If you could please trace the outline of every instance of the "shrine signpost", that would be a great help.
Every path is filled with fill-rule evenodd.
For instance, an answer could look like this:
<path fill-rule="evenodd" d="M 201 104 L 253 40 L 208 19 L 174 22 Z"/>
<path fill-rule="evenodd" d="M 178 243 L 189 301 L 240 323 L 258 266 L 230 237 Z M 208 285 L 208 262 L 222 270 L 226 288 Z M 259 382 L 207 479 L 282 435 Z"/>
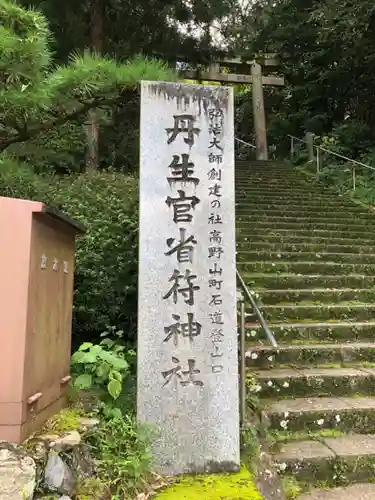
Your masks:
<path fill-rule="evenodd" d="M 153 424 L 157 432 L 154 448 L 155 466 L 160 473 L 169 474 L 227 471 L 238 471 L 240 466 L 236 297 L 234 182 L 234 128 L 232 88 L 157 82 L 142 82 L 141 101 L 139 299 L 138 348 L 138 417 L 141 422 Z"/>

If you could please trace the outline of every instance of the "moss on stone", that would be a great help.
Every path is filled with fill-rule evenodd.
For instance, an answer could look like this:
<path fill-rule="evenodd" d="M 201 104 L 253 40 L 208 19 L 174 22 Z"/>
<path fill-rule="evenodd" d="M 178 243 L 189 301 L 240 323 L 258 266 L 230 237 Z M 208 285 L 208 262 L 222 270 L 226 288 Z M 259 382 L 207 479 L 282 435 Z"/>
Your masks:
<path fill-rule="evenodd" d="M 330 431 L 351 432 L 362 434 L 372 434 L 375 427 L 375 411 L 371 408 L 350 408 L 345 409 L 336 409 L 297 413 L 297 412 L 288 413 L 288 432 L 305 432 L 307 428 L 312 434 L 316 431 L 325 429 Z M 283 413 L 268 413 L 267 416 L 271 426 L 277 432 L 281 432 L 282 427 L 281 422 L 286 419 Z"/>
<path fill-rule="evenodd" d="M 202 475 L 198 476 L 184 477 L 177 483 L 168 488 L 155 497 L 158 500 L 196 500 L 201 498 L 205 500 L 264 500 L 259 492 L 249 471 L 244 466 L 239 473 L 235 474 Z"/>
<path fill-rule="evenodd" d="M 272 439 L 279 443 L 286 443 L 298 441 L 311 440 L 315 440 L 319 441 L 324 438 L 333 438 L 345 436 L 345 432 L 335 429 L 320 429 L 322 430 L 314 431 L 306 430 L 293 432 L 285 431 L 272 431 L 271 436 Z"/>
<path fill-rule="evenodd" d="M 247 344 L 246 350 L 247 354 L 246 361 L 247 366 L 255 369 L 286 368 L 296 366 L 300 368 L 309 368 L 313 367 L 332 368 L 350 367 L 375 368 L 375 349 L 367 347 L 360 347 L 353 349 L 352 345 L 344 346 L 339 349 L 323 343 L 319 341 L 320 347 L 306 343 L 303 347 L 294 343 L 294 350 L 293 347 L 293 342 L 289 342 L 289 349 L 283 349 L 281 342 L 279 345 L 281 349 L 276 348 L 272 349 L 267 346 L 263 349 L 259 344 Z M 250 331 L 247 335 L 251 336 Z"/>
<path fill-rule="evenodd" d="M 75 408 L 65 408 L 55 415 L 49 419 L 42 430 L 43 431 L 51 432 L 55 433 L 66 432 L 74 430 L 79 430 L 81 426 L 80 427 L 79 419 L 82 415 L 82 413 L 79 409 Z"/>
<path fill-rule="evenodd" d="M 258 394 L 260 398 L 269 399 L 288 399 L 292 397 L 298 397 L 349 396 L 354 393 L 363 395 L 364 396 L 373 395 L 375 390 L 375 378 L 369 373 L 362 376 L 353 376 L 341 374 L 339 376 L 335 376 L 330 373 L 330 369 L 327 370 L 326 376 L 312 376 L 286 377 L 282 379 L 272 377 L 271 371 L 269 378 L 258 380 L 261 387 Z"/>

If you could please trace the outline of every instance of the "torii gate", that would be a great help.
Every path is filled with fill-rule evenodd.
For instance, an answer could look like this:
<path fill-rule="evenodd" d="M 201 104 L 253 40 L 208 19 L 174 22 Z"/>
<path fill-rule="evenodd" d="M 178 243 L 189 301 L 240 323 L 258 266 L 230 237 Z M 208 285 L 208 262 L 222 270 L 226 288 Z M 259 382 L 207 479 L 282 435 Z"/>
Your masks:
<path fill-rule="evenodd" d="M 268 160 L 267 132 L 263 90 L 263 85 L 278 86 L 285 86 L 284 77 L 264 75 L 271 68 L 275 69 L 279 64 L 274 54 L 266 54 L 252 61 L 244 61 L 239 58 L 226 58 L 215 61 L 210 64 L 209 69 L 204 71 L 200 70 L 194 71 L 190 70 L 182 71 L 182 75 L 188 79 L 212 81 L 223 83 L 252 84 L 253 113 L 254 117 L 254 125 L 256 140 L 256 151 L 257 159 L 262 160 Z M 246 73 L 226 73 L 220 69 L 225 67 L 231 71 L 234 70 L 246 71 Z"/>

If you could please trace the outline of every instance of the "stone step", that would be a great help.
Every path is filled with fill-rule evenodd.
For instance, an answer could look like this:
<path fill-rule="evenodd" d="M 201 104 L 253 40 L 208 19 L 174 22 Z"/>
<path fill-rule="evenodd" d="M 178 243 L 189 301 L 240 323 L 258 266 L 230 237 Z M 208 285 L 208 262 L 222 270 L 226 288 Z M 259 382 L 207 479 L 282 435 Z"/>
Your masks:
<path fill-rule="evenodd" d="M 334 197 L 320 193 L 320 194 L 306 192 L 302 193 L 297 192 L 283 193 L 278 192 L 276 188 L 274 193 L 269 191 L 263 192 L 253 192 L 237 189 L 236 192 L 236 202 L 239 202 L 243 201 L 249 204 L 258 205 L 258 203 L 269 204 L 279 204 L 283 203 L 287 206 L 288 204 L 292 205 L 300 203 L 302 206 L 310 204 L 324 206 L 342 206 L 347 207 L 354 203 L 347 198 Z"/>
<path fill-rule="evenodd" d="M 274 195 L 268 192 L 257 192 L 241 191 L 237 188 L 235 198 L 235 202 L 243 205 L 256 206 L 260 203 L 267 204 L 284 204 L 284 206 L 292 205 L 300 203 L 302 206 L 311 204 L 318 205 L 318 204 L 322 207 L 327 207 L 331 206 L 336 207 L 342 206 L 347 207 L 349 202 L 348 201 L 344 202 L 339 198 L 335 199 L 322 195 L 299 192 L 282 193 L 276 190 Z"/>
<path fill-rule="evenodd" d="M 366 229 L 361 229 L 358 231 L 344 229 L 340 230 L 309 229 L 294 229 L 262 227 L 255 227 L 250 223 L 244 226 L 236 228 L 237 235 L 237 239 L 243 239 L 251 237 L 254 240 L 266 240 L 272 237 L 278 237 L 278 239 L 288 240 L 289 239 L 297 240 L 299 238 L 305 238 L 309 239 L 320 238 L 325 238 L 329 240 L 346 238 L 353 239 L 360 239 L 361 242 L 375 242 L 375 231 L 369 231 Z"/>
<path fill-rule="evenodd" d="M 260 171 L 275 168 L 281 169 L 285 168 L 294 169 L 294 168 L 290 163 L 283 160 L 257 160 L 259 159 L 244 160 L 236 159 L 236 170 L 238 167 L 247 168 L 259 168 Z"/>
<path fill-rule="evenodd" d="M 240 165 L 236 163 L 235 171 L 235 175 L 244 176 L 248 174 L 252 177 L 257 176 L 263 176 L 271 178 L 275 176 L 290 176 L 296 178 L 304 179 L 304 175 L 296 170 L 294 166 L 288 165 L 287 163 L 281 164 L 272 165 L 267 165 L 265 168 L 261 165 L 252 164 L 250 165 L 246 165 L 243 163 Z M 246 161 L 245 159 L 240 161 Z"/>
<path fill-rule="evenodd" d="M 352 214 L 349 212 L 341 213 L 341 217 L 337 217 L 333 214 L 311 215 L 307 216 L 303 214 L 295 214 L 295 216 L 287 214 L 276 214 L 272 215 L 266 214 L 261 215 L 257 214 L 244 214 L 236 213 L 236 222 L 250 222 L 255 221 L 263 223 L 267 222 L 274 223 L 290 223 L 306 225 L 307 224 L 341 224 L 350 225 L 354 223 L 357 225 L 368 226 L 375 223 L 375 217 L 369 214 L 365 217 L 360 217 L 356 214 Z"/>
<path fill-rule="evenodd" d="M 354 220 L 361 224 L 371 223 L 375 223 L 375 217 L 373 213 L 369 212 L 352 212 L 349 210 L 344 211 L 328 212 L 328 213 L 324 210 L 312 212 L 308 210 L 304 212 L 291 210 L 260 210 L 254 206 L 254 209 L 248 208 L 241 208 L 237 206 L 236 211 L 236 220 L 254 220 L 265 221 L 263 220 L 286 222 L 315 222 L 320 223 L 325 220 L 332 221 L 346 221 L 350 223 Z"/>
<path fill-rule="evenodd" d="M 240 272 L 247 286 L 259 288 L 276 289 L 284 289 L 299 288 L 297 289 L 336 288 L 344 287 L 349 288 L 370 288 L 375 285 L 375 275 L 350 273 L 344 274 L 315 274 L 281 273 L 268 274 L 264 273 L 246 272 Z"/>
<path fill-rule="evenodd" d="M 350 274 L 375 275 L 375 263 L 371 264 L 351 263 L 345 263 L 322 261 L 292 262 L 276 260 L 274 261 L 239 261 L 238 266 L 241 273 L 265 273 L 280 274 L 282 273 L 320 275 L 341 275 Z"/>
<path fill-rule="evenodd" d="M 351 366 L 355 363 L 366 363 L 366 366 L 373 363 L 375 368 L 375 343 L 370 342 L 324 343 L 293 344 L 291 343 L 285 344 L 279 343 L 277 348 L 267 345 L 261 345 L 248 341 L 246 342 L 246 362 L 247 366 L 257 369 L 268 369 L 282 367 L 306 368 L 328 364 L 332 364 L 344 366 L 347 365 Z"/>
<path fill-rule="evenodd" d="M 257 197 L 248 197 L 241 195 L 240 197 L 237 192 L 236 197 L 236 207 L 246 210 L 251 210 L 255 209 L 262 210 L 285 210 L 289 209 L 294 210 L 298 207 L 300 207 L 301 212 L 308 211 L 328 212 L 332 211 L 336 212 L 342 210 L 346 212 L 350 211 L 357 212 L 362 212 L 366 209 L 364 207 L 348 200 L 347 201 L 340 199 L 335 201 L 323 202 L 317 198 L 307 199 L 307 198 L 295 200 L 287 199 L 285 197 L 279 198 L 275 197 L 271 200 L 259 196 Z M 368 211 L 372 214 L 372 209 Z"/>
<path fill-rule="evenodd" d="M 314 489 L 298 497 L 298 500 L 375 500 L 375 484 L 369 483 L 365 483 L 363 484 L 357 484 L 329 489 Z"/>
<path fill-rule="evenodd" d="M 295 323 L 304 320 L 313 320 L 319 322 L 338 320 L 355 321 L 367 321 L 375 318 L 375 303 L 362 303 L 348 302 L 344 303 L 328 304 L 329 303 L 317 304 L 306 303 L 304 304 L 268 305 L 261 308 L 266 320 L 273 323 L 291 321 Z"/>
<path fill-rule="evenodd" d="M 345 321 L 335 322 L 326 322 L 306 321 L 298 323 L 269 323 L 268 325 L 275 336 L 276 340 L 279 344 L 296 342 L 304 344 L 311 343 L 336 343 L 361 341 L 362 342 L 372 342 L 375 338 L 375 321 L 361 322 L 356 321 L 354 322 Z M 247 339 L 264 345 L 268 345 L 267 338 L 261 326 L 256 322 L 246 322 L 246 335 Z"/>
<path fill-rule="evenodd" d="M 336 197 L 338 194 L 332 194 L 331 192 L 312 187 L 309 183 L 298 183 L 294 180 L 286 181 L 277 180 L 269 181 L 256 180 L 252 179 L 251 181 L 240 179 L 236 179 L 235 184 L 236 193 L 241 194 L 247 194 L 258 195 L 264 193 L 269 196 L 273 194 L 280 196 L 299 195 L 302 193 L 306 193 L 309 195 L 323 196 L 327 195 Z"/>
<path fill-rule="evenodd" d="M 263 260 L 268 261 L 275 262 L 278 260 L 295 262 L 298 261 L 311 261 L 347 263 L 366 263 L 370 264 L 375 263 L 375 254 L 355 253 L 335 253 L 323 251 L 321 252 L 287 252 L 282 249 L 277 252 L 249 250 L 242 249 L 237 252 L 237 260 L 239 261 L 254 262 Z"/>
<path fill-rule="evenodd" d="M 236 192 L 236 201 L 243 200 L 247 202 L 251 206 L 276 205 L 280 205 L 284 204 L 285 207 L 291 205 L 296 205 L 302 202 L 302 206 L 309 205 L 318 207 L 327 206 L 345 207 L 348 208 L 352 206 L 360 207 L 365 210 L 364 206 L 353 200 L 347 197 L 336 196 L 334 197 L 323 193 L 310 195 L 307 193 L 301 193 L 296 192 L 287 196 L 282 193 L 279 193 L 276 188 L 274 192 L 266 194 L 262 193 L 250 193 L 237 187 Z M 293 203 L 294 198 L 298 199 Z"/>
<path fill-rule="evenodd" d="M 236 159 L 236 172 L 245 172 L 251 169 L 252 172 L 258 172 L 263 173 L 275 171 L 279 171 L 281 173 L 289 171 L 295 174 L 297 170 L 294 165 L 287 161 L 283 160 L 266 160 L 268 161 L 258 160 L 254 161 L 253 159 L 248 160 Z M 301 175 L 301 173 L 298 174 Z"/>
<path fill-rule="evenodd" d="M 235 175 L 242 178 L 246 178 L 247 175 L 251 179 L 260 177 L 268 180 L 271 179 L 278 178 L 282 179 L 289 178 L 297 180 L 302 181 L 307 178 L 303 173 L 304 172 L 299 172 L 292 168 L 290 168 L 286 165 L 279 167 L 278 166 L 265 169 L 260 168 L 255 165 L 249 167 L 245 166 L 236 166 L 235 171 Z"/>
<path fill-rule="evenodd" d="M 302 183 L 306 182 L 307 177 L 298 175 L 296 177 L 295 172 L 291 171 L 285 170 L 281 172 L 274 171 L 270 171 L 267 173 L 259 171 L 255 169 L 246 169 L 242 171 L 235 171 L 235 179 L 251 182 L 261 182 L 265 181 L 267 184 L 273 182 L 278 181 L 286 183 L 288 181 L 292 183 Z"/>
<path fill-rule="evenodd" d="M 361 254 L 375 254 L 375 241 L 373 246 L 369 245 L 363 245 L 357 240 L 340 240 L 348 243 L 344 244 L 314 243 L 307 241 L 303 243 L 299 242 L 269 241 L 252 241 L 248 239 L 246 240 L 241 240 L 237 242 L 237 249 L 240 255 L 244 250 L 253 250 L 275 252 L 292 252 L 339 253 L 337 254 L 348 253 L 356 254 L 360 257 Z"/>
<path fill-rule="evenodd" d="M 254 164 L 250 165 L 245 165 L 244 163 L 238 164 L 236 163 L 235 171 L 235 175 L 246 177 L 246 175 L 250 175 L 252 177 L 257 175 L 261 176 L 270 177 L 278 176 L 281 178 L 287 176 L 287 177 L 296 178 L 296 176 L 302 178 L 301 172 L 296 172 L 296 169 L 287 164 L 279 165 L 267 165 L 266 169 L 262 167 L 264 166 Z"/>
<path fill-rule="evenodd" d="M 297 182 L 296 180 L 282 181 L 277 179 L 265 181 L 261 179 L 255 179 L 247 180 L 238 178 L 235 182 L 235 188 L 238 193 L 247 193 L 256 194 L 265 193 L 269 194 L 275 192 L 279 195 L 290 195 L 304 193 L 314 194 L 318 195 L 331 194 L 336 197 L 338 195 L 313 186 L 306 182 Z"/>
<path fill-rule="evenodd" d="M 248 175 L 235 175 L 235 186 L 240 189 L 253 191 L 258 190 L 264 192 L 268 191 L 270 193 L 275 192 L 277 186 L 281 186 L 283 190 L 299 192 L 301 189 L 310 193 L 316 193 L 320 195 L 328 195 L 334 198 L 348 198 L 349 196 L 337 192 L 334 188 L 313 182 L 311 182 L 309 178 L 298 178 L 288 175 L 275 175 L 267 177 L 261 177 L 253 173 L 249 173 Z M 309 186 L 310 190 L 307 189 Z"/>
<path fill-rule="evenodd" d="M 322 438 L 318 441 L 311 440 L 292 442 L 283 445 L 282 450 L 274 458 L 276 465 L 285 474 L 292 474 L 295 478 L 312 483 L 319 481 L 327 481 L 330 485 L 351 482 L 363 482 L 373 478 L 373 465 L 375 458 L 375 435 L 368 435 L 349 434 L 341 437 L 331 438 Z M 357 500 L 364 500 L 360 496 Z"/>
<path fill-rule="evenodd" d="M 326 208 L 319 205 L 289 205 L 291 204 L 286 205 L 282 203 L 278 204 L 254 204 L 250 203 L 246 204 L 242 204 L 236 203 L 236 214 L 239 215 L 257 215 L 255 214 L 291 216 L 322 217 L 326 216 L 330 218 L 334 217 L 341 218 L 339 217 L 354 216 L 375 218 L 375 213 L 372 209 L 367 210 L 363 207 L 352 204 L 352 206 L 333 208 L 335 207 L 329 207 L 329 212 L 327 212 Z"/>
<path fill-rule="evenodd" d="M 254 182 L 261 182 L 266 185 L 273 182 L 278 181 L 284 183 L 290 183 L 291 186 L 294 183 L 301 183 L 306 182 L 305 178 L 300 176 L 297 177 L 293 172 L 286 170 L 282 172 L 274 171 L 275 172 L 270 172 L 266 175 L 258 171 L 251 169 L 252 170 L 236 171 L 235 176 L 236 181 L 247 182 L 251 183 Z"/>
<path fill-rule="evenodd" d="M 249 388 L 249 392 L 256 390 L 260 398 L 275 399 L 288 399 L 298 397 L 320 397 L 345 396 L 347 397 L 357 395 L 369 396 L 374 394 L 375 386 L 375 368 L 327 368 L 288 368 L 252 371 L 250 372 L 255 378 L 258 385 Z"/>
<path fill-rule="evenodd" d="M 305 195 L 311 198 L 316 196 L 319 197 L 325 197 L 329 200 L 331 198 L 338 198 L 336 193 L 333 193 L 327 190 L 323 190 L 319 188 L 313 187 L 308 183 L 297 183 L 294 181 L 290 181 L 290 183 L 283 183 L 276 180 L 272 183 L 263 181 L 255 182 L 253 181 L 249 182 L 241 180 L 237 180 L 235 184 L 236 194 L 260 196 L 264 194 L 265 196 L 272 197 L 273 194 L 279 196 L 290 197 Z"/>
<path fill-rule="evenodd" d="M 292 186 L 295 184 L 297 185 L 306 183 L 305 179 L 300 177 L 298 178 L 294 175 L 286 171 L 286 172 L 280 174 L 276 172 L 266 176 L 260 174 L 254 171 L 247 171 L 243 172 L 235 172 L 235 182 L 242 183 L 248 185 L 256 184 L 262 187 L 273 184 L 278 182 L 284 185 Z"/>
<path fill-rule="evenodd" d="M 239 237 L 237 240 L 240 245 L 245 245 L 249 242 L 254 243 L 267 243 L 288 244 L 311 244 L 313 245 L 318 244 L 327 245 L 331 244 L 348 246 L 357 245 L 375 246 L 375 239 L 361 238 L 359 241 L 357 237 L 350 238 L 346 237 L 330 237 L 315 235 L 315 233 L 308 232 L 308 235 L 301 234 L 297 235 L 288 231 L 278 232 L 274 232 L 270 234 L 260 231 L 259 234 L 250 234 L 250 231 L 238 231 Z"/>
<path fill-rule="evenodd" d="M 355 397 L 351 398 L 339 397 L 331 397 L 313 398 L 307 397 L 287 400 L 262 402 L 262 413 L 268 424 L 274 429 L 284 429 L 291 432 L 304 431 L 317 432 L 322 429 L 336 429 L 343 432 L 354 432 L 360 434 L 365 434 L 374 432 L 375 426 L 375 397 Z"/>
<path fill-rule="evenodd" d="M 310 197 L 317 196 L 324 196 L 335 199 L 342 197 L 332 190 L 304 181 L 292 180 L 287 183 L 276 180 L 274 182 L 259 180 L 253 178 L 250 180 L 237 179 L 235 184 L 238 191 L 255 195 L 263 193 L 271 197 L 273 194 L 289 196 L 305 194 Z"/>
<path fill-rule="evenodd" d="M 313 289 L 290 289 L 270 290 L 262 288 L 254 288 L 250 291 L 255 294 L 258 303 L 262 305 L 275 305 L 288 302 L 298 305 L 299 302 L 304 301 L 317 304 L 328 303 L 336 303 L 344 301 L 355 301 L 365 303 L 375 303 L 375 288 L 363 289 L 342 288 L 334 289 L 321 288 Z"/>
<path fill-rule="evenodd" d="M 296 222 L 288 221 L 284 222 L 280 220 L 255 220 L 240 218 L 236 218 L 236 227 L 240 229 L 247 227 L 251 229 L 276 230 L 276 231 L 284 229 L 293 230 L 315 230 L 338 231 L 344 231 L 356 233 L 360 233 L 365 235 L 368 230 L 375 231 L 375 221 L 366 221 L 362 224 L 363 221 L 358 222 L 358 221 L 350 223 L 344 220 L 342 221 L 338 220 L 334 222 Z"/>
<path fill-rule="evenodd" d="M 305 177 L 300 176 L 302 175 L 296 176 L 296 171 L 283 167 L 280 169 L 277 168 L 273 169 L 269 169 L 266 171 L 256 168 L 256 166 L 252 166 L 249 168 L 238 168 L 236 165 L 235 174 L 235 178 L 247 179 L 251 179 L 255 177 L 261 177 L 267 180 L 276 178 L 281 180 L 286 179 L 296 179 L 301 180 Z"/>

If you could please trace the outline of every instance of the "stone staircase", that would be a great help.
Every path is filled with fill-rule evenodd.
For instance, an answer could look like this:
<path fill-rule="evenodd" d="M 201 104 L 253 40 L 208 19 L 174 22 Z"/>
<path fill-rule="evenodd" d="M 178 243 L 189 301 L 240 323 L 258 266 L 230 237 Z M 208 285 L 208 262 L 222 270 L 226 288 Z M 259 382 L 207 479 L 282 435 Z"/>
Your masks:
<path fill-rule="evenodd" d="M 239 162 L 236 167 L 237 267 L 255 297 L 279 344 L 278 349 L 272 348 L 248 306 L 246 359 L 250 380 L 255 376 L 249 387 L 249 397 L 259 398 L 274 444 L 274 461 L 288 484 L 302 487 L 302 499 L 375 499 L 375 485 L 370 484 L 375 478 L 375 369 L 375 215 L 365 208 L 317 184 L 291 165 L 260 162 Z"/>

